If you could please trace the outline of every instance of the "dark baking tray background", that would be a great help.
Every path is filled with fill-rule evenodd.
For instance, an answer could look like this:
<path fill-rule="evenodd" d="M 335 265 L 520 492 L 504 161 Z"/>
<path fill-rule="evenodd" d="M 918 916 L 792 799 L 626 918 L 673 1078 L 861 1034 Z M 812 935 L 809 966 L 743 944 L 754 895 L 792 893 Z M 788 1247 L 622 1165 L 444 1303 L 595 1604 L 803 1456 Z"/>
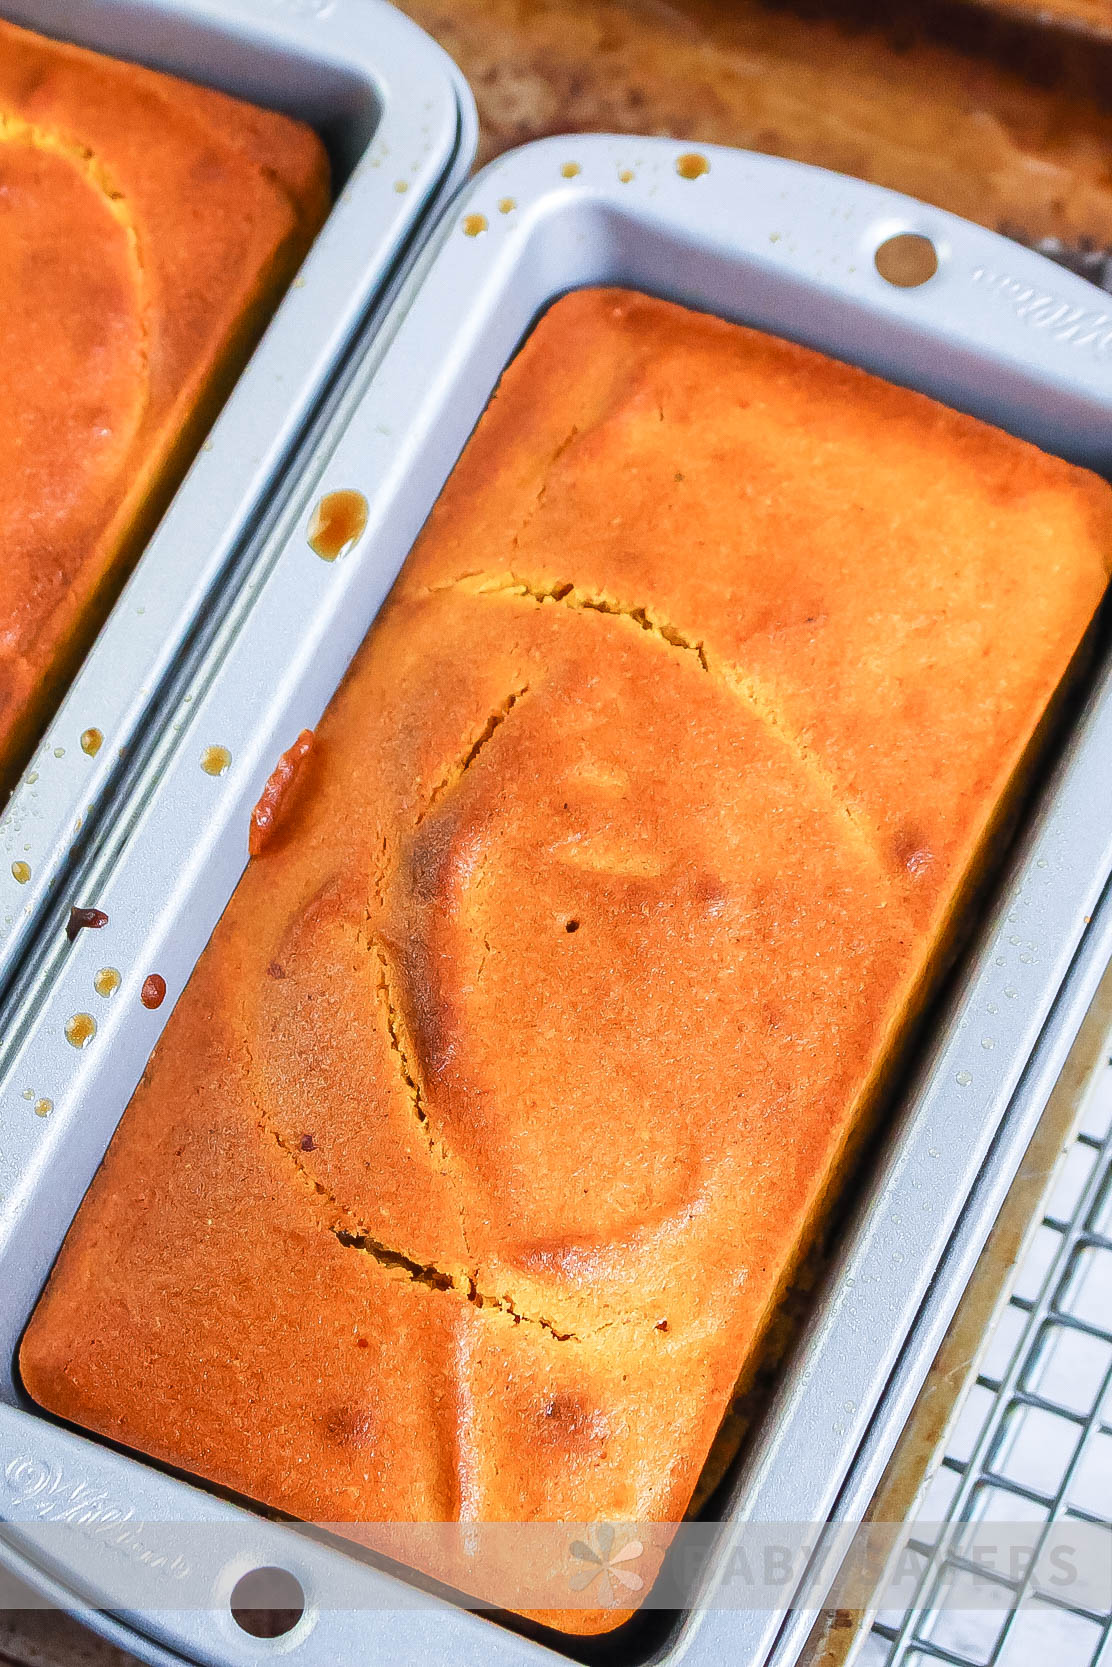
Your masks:
<path fill-rule="evenodd" d="M 398 0 L 402 7 L 453 55 L 473 87 L 480 113 L 480 163 L 534 138 L 575 131 L 651 133 L 697 142 L 734 145 L 828 166 L 921 198 L 1027 243 L 1096 283 L 1112 290 L 1112 178 L 1099 155 L 1112 153 L 1112 31 L 1096 33 L 1037 12 L 1019 13 L 986 0 L 561 0 Z M 1014 193 L 1005 204 L 984 154 L 975 154 L 957 196 L 957 168 L 949 188 L 930 189 L 918 164 L 930 147 L 903 161 L 875 145 L 862 123 L 817 149 L 803 128 L 744 108 L 737 86 L 753 69 L 790 92 L 793 64 L 823 65 L 834 105 L 850 84 L 908 118 L 900 139 L 914 152 L 916 128 L 928 140 L 933 102 L 954 92 L 954 108 L 974 114 L 991 135 L 995 123 L 1037 166 L 1057 159 L 1064 167 L 1063 179 L 1043 202 Z M 949 139 L 945 122 L 936 123 L 940 144 Z"/>

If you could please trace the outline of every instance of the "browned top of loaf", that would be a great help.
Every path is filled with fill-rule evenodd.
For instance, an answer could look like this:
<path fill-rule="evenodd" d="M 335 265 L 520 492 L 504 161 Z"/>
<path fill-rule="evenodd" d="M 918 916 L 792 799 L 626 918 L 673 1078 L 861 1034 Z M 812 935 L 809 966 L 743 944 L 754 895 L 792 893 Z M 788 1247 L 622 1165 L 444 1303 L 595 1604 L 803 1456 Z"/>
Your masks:
<path fill-rule="evenodd" d="M 680 1518 L 727 1401 L 895 1031 L 917 994 L 988 824 L 1103 591 L 1112 547 L 1112 493 L 1097 479 L 936 403 L 769 336 L 624 291 L 583 291 L 553 306 L 509 370 L 321 727 L 278 834 L 250 867 L 177 1009 L 67 1243 L 21 1353 L 30 1393 L 57 1413 L 290 1512 L 323 1520 Z"/>
<path fill-rule="evenodd" d="M 0 595 L 0 784 L 18 763 L 32 724 L 108 599 L 131 528 L 165 497 L 168 470 L 179 472 L 187 459 L 174 452 L 184 427 L 233 358 L 240 357 L 327 211 L 328 164 L 318 138 L 301 123 L 173 78 L 56 42 L 0 21 L 0 456 L 5 542 Z"/>

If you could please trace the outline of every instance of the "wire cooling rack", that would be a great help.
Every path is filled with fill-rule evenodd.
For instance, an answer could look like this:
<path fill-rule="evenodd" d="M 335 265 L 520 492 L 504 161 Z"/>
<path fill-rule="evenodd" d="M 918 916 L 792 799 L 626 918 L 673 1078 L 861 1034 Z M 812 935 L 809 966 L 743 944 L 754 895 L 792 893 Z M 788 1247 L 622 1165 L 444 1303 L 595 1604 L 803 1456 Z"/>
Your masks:
<path fill-rule="evenodd" d="M 1112 1035 L 1089 1084 L 1037 1230 L 1028 1241 L 1011 1290 L 966 1386 L 937 1463 L 922 1492 L 901 1565 L 901 1608 L 879 1612 L 855 1657 L 858 1667 L 1112 1667 Z M 1070 1532 L 1081 1534 L 1107 1572 L 1102 1595 L 1073 1601 L 1050 1581 L 1041 1551 Z M 1034 1552 L 1026 1572 L 1013 1579 L 986 1571 L 961 1554 L 972 1530 L 994 1523 L 1026 1526 Z M 979 1596 L 973 1601 L 954 1601 L 954 1593 L 975 1580 Z"/>

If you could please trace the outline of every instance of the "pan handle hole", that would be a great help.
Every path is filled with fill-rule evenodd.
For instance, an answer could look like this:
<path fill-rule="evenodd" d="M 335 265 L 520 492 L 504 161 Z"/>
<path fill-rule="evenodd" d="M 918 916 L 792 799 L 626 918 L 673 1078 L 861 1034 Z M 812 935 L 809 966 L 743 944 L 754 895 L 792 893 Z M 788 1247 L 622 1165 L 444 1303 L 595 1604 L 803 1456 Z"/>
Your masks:
<path fill-rule="evenodd" d="M 255 1638 L 270 1639 L 283 1637 L 293 1630 L 304 1614 L 305 1594 L 300 1582 L 288 1571 L 275 1566 L 265 1566 L 249 1571 L 237 1581 L 229 1599 L 233 1619 L 242 1631 Z"/>
<path fill-rule="evenodd" d="M 933 243 L 928 237 L 915 233 L 901 233 L 885 239 L 874 252 L 874 263 L 880 276 L 894 286 L 904 288 L 918 287 L 929 281 L 936 273 L 939 265 L 937 252 Z"/>

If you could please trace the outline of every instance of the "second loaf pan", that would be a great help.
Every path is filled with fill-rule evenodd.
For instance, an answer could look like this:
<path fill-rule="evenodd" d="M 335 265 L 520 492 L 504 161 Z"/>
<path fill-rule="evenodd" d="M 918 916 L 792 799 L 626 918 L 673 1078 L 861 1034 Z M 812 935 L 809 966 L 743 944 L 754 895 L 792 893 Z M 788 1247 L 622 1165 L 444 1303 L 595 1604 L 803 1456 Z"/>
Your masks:
<path fill-rule="evenodd" d="M 968 409 L 1078 461 L 1112 470 L 1112 322 L 1092 288 L 992 234 L 877 188 L 779 160 L 710 148 L 695 161 L 671 141 L 577 136 L 513 152 L 479 176 L 421 257 L 373 348 L 357 403 L 339 415 L 300 478 L 217 636 L 198 657 L 153 756 L 121 797 L 111 838 L 82 862 L 82 898 L 109 914 L 105 928 L 47 946 L 19 1001 L 8 1003 L 0 1068 L 0 1512 L 25 1574 L 129 1615 L 147 1657 L 225 1664 L 257 1659 L 258 1646 L 235 1632 L 227 1600 L 243 1569 L 280 1560 L 301 1580 L 308 1607 L 280 1648 L 290 1663 L 327 1667 L 342 1659 L 402 1667 L 444 1658 L 457 1667 L 552 1661 L 575 1648 L 531 1641 L 296 1534 L 99 1442 L 64 1430 L 22 1398 L 14 1372 L 17 1342 L 69 1223 L 162 1028 L 243 868 L 249 813 L 279 752 L 321 715 L 508 360 L 538 313 L 562 291 L 594 283 L 623 283 L 785 334 Z M 892 1120 L 791 1368 L 749 1449 L 695 1603 L 652 1644 L 654 1660 L 787 1662 L 806 1630 L 807 1614 L 741 1606 L 728 1593 L 725 1558 L 747 1523 L 815 1524 L 859 1517 L 983 1242 L 1112 945 L 1112 906 L 1102 899 L 1112 867 L 1112 823 L 1092 791 L 1112 770 L 1112 673 L 1100 668 L 910 1088 Z M 66 1510 L 74 1490 L 120 1502 L 149 1524 L 220 1523 L 209 1544 L 192 1538 L 195 1608 L 174 1609 L 174 1587 L 155 1575 L 142 1602 L 103 1539 L 78 1533 L 65 1557 L 39 1530 Z M 371 513 L 363 537 L 339 562 L 321 562 L 306 537 L 320 495 L 345 488 L 365 492 Z M 905 231 L 932 239 L 940 270 L 920 288 L 893 289 L 873 266 L 878 246 Z M 152 970 L 166 977 L 169 999 L 156 1013 L 139 1005 L 140 985 Z M 79 1051 L 65 1037 L 76 1013 L 93 1016 L 98 1030 Z M 94 993 L 94 973 L 108 963 L 123 975 L 111 1000 Z M 226 749 L 224 773 L 205 773 L 210 748 Z M 644 1660 L 616 1636 L 610 1660 Z"/>
<path fill-rule="evenodd" d="M 0 991 L 9 981 L 46 909 L 64 923 L 69 903 L 82 901 L 63 887 L 73 845 L 82 838 L 158 696 L 184 639 L 218 598 L 218 587 L 247 531 L 253 529 L 280 470 L 399 265 L 472 165 L 477 128 L 470 92 L 449 58 L 416 26 L 383 0 L 0 0 L 0 16 L 49 35 L 170 72 L 302 118 L 320 131 L 330 150 L 336 195 L 332 211 L 148 546 L 64 702 L 56 712 L 0 817 Z M 102 736 L 94 757 L 82 749 L 88 730 Z"/>

